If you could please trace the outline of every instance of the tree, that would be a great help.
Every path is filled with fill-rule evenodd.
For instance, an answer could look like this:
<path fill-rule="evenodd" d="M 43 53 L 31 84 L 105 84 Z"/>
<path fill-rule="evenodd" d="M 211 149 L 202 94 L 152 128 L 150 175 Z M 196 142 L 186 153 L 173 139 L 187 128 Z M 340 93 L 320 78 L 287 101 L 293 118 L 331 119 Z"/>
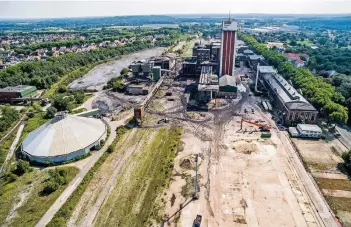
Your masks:
<path fill-rule="evenodd" d="M 58 97 L 54 97 L 53 106 L 54 107 L 59 111 L 63 111 L 67 110 L 69 102 L 66 98 L 65 100 L 62 96 L 56 96 Z"/>
<path fill-rule="evenodd" d="M 74 93 L 74 97 L 75 101 L 79 104 L 83 103 L 84 101 L 85 96 L 83 92 L 79 91 Z"/>
<path fill-rule="evenodd" d="M 68 180 L 67 175 L 67 171 L 64 169 L 60 169 L 57 168 L 49 170 L 49 178 L 44 187 L 43 192 L 46 194 L 51 194 L 51 193 L 56 191 L 61 185 L 63 185 L 67 184 Z"/>
<path fill-rule="evenodd" d="M 291 40 L 289 44 L 292 46 L 296 46 L 297 44 L 298 43 L 294 40 Z"/>
<path fill-rule="evenodd" d="M 53 118 L 57 112 L 57 109 L 55 107 L 51 106 L 47 109 L 46 116 L 48 118 Z"/>
<path fill-rule="evenodd" d="M 66 86 L 60 85 L 57 90 L 59 93 L 66 93 L 67 91 L 67 87 Z"/>

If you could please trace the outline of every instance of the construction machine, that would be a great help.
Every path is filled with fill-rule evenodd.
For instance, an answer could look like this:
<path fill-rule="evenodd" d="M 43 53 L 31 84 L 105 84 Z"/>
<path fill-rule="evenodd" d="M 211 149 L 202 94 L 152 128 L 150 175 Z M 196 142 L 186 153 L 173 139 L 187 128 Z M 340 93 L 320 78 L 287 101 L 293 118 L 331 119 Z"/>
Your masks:
<path fill-rule="evenodd" d="M 249 124 L 255 125 L 255 126 L 259 127 L 260 131 L 269 132 L 271 128 L 271 126 L 262 124 L 257 122 L 253 122 L 248 120 L 242 119 L 241 123 L 241 127 L 240 131 L 242 129 L 242 125 L 244 121 L 245 122 Z"/>

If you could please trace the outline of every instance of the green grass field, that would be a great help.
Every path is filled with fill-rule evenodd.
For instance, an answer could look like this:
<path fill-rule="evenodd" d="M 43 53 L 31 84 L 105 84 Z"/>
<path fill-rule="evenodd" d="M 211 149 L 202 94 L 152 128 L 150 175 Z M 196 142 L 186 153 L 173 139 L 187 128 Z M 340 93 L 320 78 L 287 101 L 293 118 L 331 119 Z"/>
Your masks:
<path fill-rule="evenodd" d="M 6 223 L 10 226 L 18 227 L 27 226 L 34 226 L 58 197 L 68 184 L 60 186 L 58 190 L 48 195 L 44 195 L 42 192 L 47 178 L 49 177 L 47 169 L 39 170 L 41 169 L 34 169 L 34 170 L 19 177 L 13 182 L 2 181 L 0 185 L 0 224 L 2 227 Z M 67 180 L 70 182 L 79 170 L 74 167 L 59 167 L 67 170 Z M 10 211 L 13 210 L 16 204 L 22 204 L 15 210 L 16 214 L 11 220 L 6 221 L 6 218 L 9 218 Z"/>
<path fill-rule="evenodd" d="M 145 131 L 141 142 L 143 145 L 138 152 L 135 152 L 127 162 L 119 176 L 116 186 L 102 208 L 101 208 L 96 220 L 96 226 L 122 226 L 126 227 L 143 226 L 160 223 L 161 219 L 160 212 L 165 204 L 160 198 L 165 188 L 168 187 L 173 167 L 173 163 L 178 147 L 183 128 L 175 128 L 167 129 L 163 128 L 154 131 L 150 141 L 150 130 L 138 129 L 138 131 Z"/>
<path fill-rule="evenodd" d="M 297 41 L 298 44 L 305 45 L 310 47 L 314 45 L 313 42 L 312 42 L 309 40 L 305 40 L 303 41 Z"/>

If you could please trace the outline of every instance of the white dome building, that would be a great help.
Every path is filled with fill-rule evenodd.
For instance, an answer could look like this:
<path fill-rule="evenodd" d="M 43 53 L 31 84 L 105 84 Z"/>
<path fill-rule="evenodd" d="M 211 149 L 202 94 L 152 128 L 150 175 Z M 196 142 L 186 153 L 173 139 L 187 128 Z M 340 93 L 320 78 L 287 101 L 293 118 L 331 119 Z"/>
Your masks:
<path fill-rule="evenodd" d="M 22 153 L 32 161 L 43 163 L 59 163 L 68 161 L 81 156 L 85 155 L 95 148 L 95 147 L 100 145 L 101 140 L 105 139 L 107 134 L 107 126 L 99 119 L 83 117 L 73 115 L 69 115 L 65 112 L 59 112 L 54 118 L 30 133 L 29 134 L 22 143 L 21 148 Z"/>

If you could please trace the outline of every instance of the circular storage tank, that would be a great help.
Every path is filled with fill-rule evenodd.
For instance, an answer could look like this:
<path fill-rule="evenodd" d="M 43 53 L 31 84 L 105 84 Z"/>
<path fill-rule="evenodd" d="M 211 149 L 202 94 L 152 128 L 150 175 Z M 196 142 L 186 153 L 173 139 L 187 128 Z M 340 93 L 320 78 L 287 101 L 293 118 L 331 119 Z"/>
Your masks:
<path fill-rule="evenodd" d="M 60 112 L 54 118 L 30 133 L 29 134 L 22 143 L 21 148 L 22 153 L 32 161 L 43 163 L 59 163 L 68 161 L 87 154 L 97 146 L 99 146 L 101 140 L 106 138 L 107 128 L 105 124 L 99 119 L 83 117 L 68 114 L 64 112 Z"/>

